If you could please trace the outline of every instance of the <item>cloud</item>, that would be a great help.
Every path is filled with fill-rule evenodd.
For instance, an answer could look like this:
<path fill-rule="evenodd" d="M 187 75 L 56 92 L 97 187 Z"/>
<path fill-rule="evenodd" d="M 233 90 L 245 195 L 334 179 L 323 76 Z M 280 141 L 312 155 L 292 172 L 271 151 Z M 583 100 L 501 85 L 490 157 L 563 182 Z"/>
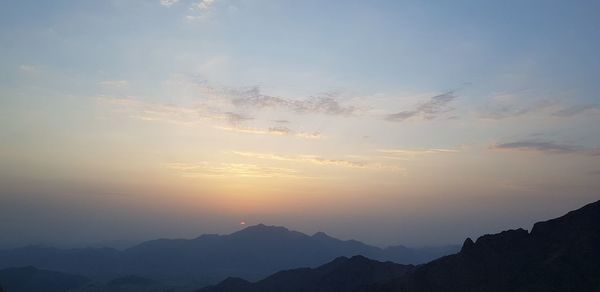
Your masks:
<path fill-rule="evenodd" d="M 280 127 L 282 126 L 274 127 L 270 127 L 266 129 L 252 127 L 242 126 L 216 126 L 215 128 L 222 130 L 240 133 L 252 134 L 263 135 L 286 136 L 291 136 L 304 139 L 320 139 L 324 136 L 318 132 L 297 132 L 287 127 Z"/>
<path fill-rule="evenodd" d="M 563 117 L 570 117 L 589 112 L 599 113 L 600 111 L 600 105 L 596 104 L 587 104 L 583 105 L 578 105 L 567 107 L 553 113 L 554 116 Z"/>
<path fill-rule="evenodd" d="M 515 141 L 517 142 L 512 142 L 492 145 L 490 148 L 494 150 L 503 150 L 526 151 L 546 153 L 555 154 L 577 154 L 591 156 L 600 156 L 600 148 L 591 148 L 575 145 L 561 144 L 552 142 L 542 141 Z"/>
<path fill-rule="evenodd" d="M 537 142 L 521 141 L 517 141 L 519 142 L 514 142 L 498 144 L 493 146 L 494 149 L 505 150 L 515 150 L 532 151 L 536 151 L 550 153 L 572 153 L 576 151 L 577 147 L 569 145 L 558 144 L 551 142 Z"/>
<path fill-rule="evenodd" d="M 434 154 L 455 153 L 460 152 L 460 150 L 454 149 L 431 148 L 433 149 L 377 149 L 376 151 L 381 153 L 393 155 L 404 156 L 412 156 L 423 155 Z"/>
<path fill-rule="evenodd" d="M 296 131 L 286 126 L 281 125 L 265 128 L 260 128 L 243 125 L 247 122 L 254 120 L 254 118 L 243 114 L 232 112 L 221 112 L 206 104 L 197 104 L 193 106 L 184 106 L 166 105 L 142 101 L 137 99 L 129 98 L 117 98 L 99 97 L 97 101 L 110 105 L 114 110 L 131 118 L 147 121 L 156 121 L 185 126 L 194 126 L 202 124 L 213 124 L 214 128 L 227 131 L 241 133 L 262 135 L 289 136 L 304 139 L 320 139 L 324 137 L 320 132 L 308 132 Z M 222 125 L 225 120 L 228 125 Z"/>
<path fill-rule="evenodd" d="M 218 100 L 241 111 L 277 109 L 289 111 L 298 114 L 321 114 L 339 116 L 349 116 L 355 114 L 358 109 L 353 106 L 347 106 L 340 103 L 337 99 L 337 93 L 329 93 L 320 95 L 312 96 L 302 99 L 293 98 L 269 95 L 262 92 L 260 86 L 240 87 L 216 86 L 197 76 L 180 76 L 175 80 L 170 82 L 175 85 L 189 87 L 195 89 L 200 96 Z M 289 121 L 285 119 L 280 119 L 275 121 L 279 123 L 288 123 Z"/>
<path fill-rule="evenodd" d="M 453 91 L 450 91 L 445 93 L 431 97 L 430 100 L 419 105 L 415 109 L 411 110 L 403 111 L 392 114 L 387 115 L 384 119 L 388 121 L 401 122 L 414 117 L 419 116 L 429 120 L 436 119 L 440 115 L 448 112 L 452 110 L 448 105 L 452 101 L 456 98 Z"/>
<path fill-rule="evenodd" d="M 336 115 L 350 115 L 354 113 L 356 109 L 351 106 L 342 106 L 332 95 L 320 96 L 313 96 L 303 100 L 292 99 L 267 95 L 262 93 L 259 87 L 256 86 L 244 89 L 234 89 L 228 90 L 228 93 L 233 96 L 232 103 L 239 107 L 260 109 L 279 108 L 289 110 L 301 114 L 315 113 L 319 114 Z"/>
<path fill-rule="evenodd" d="M 178 2 L 180 1 L 178 0 L 160 0 L 160 4 L 164 6 L 169 7 L 177 3 Z"/>
<path fill-rule="evenodd" d="M 23 64 L 18 67 L 19 71 L 23 73 L 32 75 L 34 74 L 38 74 L 40 71 L 39 67 L 32 65 L 27 64 Z"/>
<path fill-rule="evenodd" d="M 191 178 L 200 177 L 224 177 L 240 177 L 263 178 L 279 178 L 283 177 L 290 178 L 299 177 L 297 171 L 292 169 L 286 168 L 261 166 L 255 164 L 233 163 L 221 163 L 202 162 L 198 163 L 170 163 L 166 165 L 167 168 L 177 172 L 182 176 Z"/>
<path fill-rule="evenodd" d="M 213 8 L 216 2 L 215 0 L 200 0 L 193 3 L 189 8 L 190 14 L 186 15 L 185 18 L 187 21 L 192 22 L 206 21 L 210 20 Z"/>
<path fill-rule="evenodd" d="M 208 10 L 214 5 L 215 1 L 216 0 L 201 0 L 193 4 L 192 5 L 191 9 L 193 10 L 197 10 L 204 11 Z"/>
<path fill-rule="evenodd" d="M 490 119 L 497 120 L 509 118 L 513 118 L 541 111 L 557 104 L 556 102 L 548 100 L 539 100 L 523 104 L 523 96 L 512 94 L 502 94 L 492 97 L 486 108 L 483 110 L 482 115 L 484 119 Z"/>
<path fill-rule="evenodd" d="M 234 125 L 238 125 L 244 122 L 249 121 L 254 119 L 255 118 L 251 117 L 241 114 L 232 112 L 225 112 L 226 119 L 228 120 L 230 124 Z"/>
<path fill-rule="evenodd" d="M 287 127 L 279 126 L 277 127 L 271 127 L 269 128 L 269 132 L 280 133 L 284 135 L 286 135 L 292 133 L 293 131 Z"/>
<path fill-rule="evenodd" d="M 393 121 L 400 122 L 410 118 L 419 114 L 419 112 L 417 111 L 403 111 L 393 114 L 391 114 L 387 115 L 385 119 L 389 121 Z"/>
<path fill-rule="evenodd" d="M 402 171 L 404 169 L 391 165 L 385 165 L 378 163 L 372 163 L 364 161 L 360 161 L 341 159 L 333 159 L 325 158 L 314 155 L 284 155 L 260 153 L 239 151 L 232 151 L 232 153 L 242 156 L 260 159 L 284 161 L 301 162 L 329 166 L 334 166 L 352 168 L 364 169 L 383 170 L 381 169 Z"/>
<path fill-rule="evenodd" d="M 186 106 L 165 105 L 142 101 L 137 99 L 129 98 L 117 98 L 99 97 L 98 101 L 112 106 L 117 112 L 124 114 L 131 118 L 148 121 L 159 121 L 173 124 L 190 126 L 191 125 L 197 125 L 208 119 L 222 119 L 221 115 L 216 114 L 208 109 L 204 105 Z"/>

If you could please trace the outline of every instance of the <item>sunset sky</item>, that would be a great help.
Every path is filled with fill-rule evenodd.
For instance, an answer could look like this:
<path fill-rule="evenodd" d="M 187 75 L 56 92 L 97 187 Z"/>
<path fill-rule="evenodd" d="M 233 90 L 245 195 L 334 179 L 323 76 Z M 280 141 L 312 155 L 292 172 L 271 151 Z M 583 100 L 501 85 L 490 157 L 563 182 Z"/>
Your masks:
<path fill-rule="evenodd" d="M 319 230 L 343 239 L 351 238 L 382 246 L 401 244 L 417 246 L 461 243 L 464 238 L 519 227 L 530 228 L 532 223 L 553 217 L 600 198 L 600 1 L 441 1 L 435 4 L 412 1 L 166 0 L 46 1 L 4 0 L 0 7 L 0 247 L 40 244 L 74 246 L 114 240 L 143 240 L 164 237 L 192 238 L 204 233 L 229 233 L 253 224 L 279 225 L 311 234 Z"/>

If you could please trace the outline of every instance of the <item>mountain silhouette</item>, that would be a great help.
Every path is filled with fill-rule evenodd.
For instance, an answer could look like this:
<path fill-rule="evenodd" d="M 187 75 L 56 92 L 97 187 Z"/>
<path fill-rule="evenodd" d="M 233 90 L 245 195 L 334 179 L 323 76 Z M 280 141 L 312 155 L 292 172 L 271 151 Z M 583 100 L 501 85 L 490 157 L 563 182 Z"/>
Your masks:
<path fill-rule="evenodd" d="M 98 280 L 105 281 L 118 277 L 129 275 L 137 275 L 165 282 L 181 282 L 192 281 L 203 284 L 213 284 L 228 277 L 239 277 L 251 280 L 258 280 L 278 271 L 302 267 L 315 267 L 338 257 L 360 255 L 377 260 L 414 264 L 425 262 L 457 251 L 459 246 L 447 246 L 436 248 L 423 248 L 415 249 L 398 246 L 384 249 L 353 240 L 340 240 L 321 232 L 309 235 L 282 227 L 259 224 L 227 235 L 205 234 L 193 239 L 160 239 L 147 241 L 122 251 L 108 248 L 93 248 L 64 250 L 53 248 L 35 246 L 0 252 L 0 267 L 31 265 L 46 269 L 79 274 Z"/>
<path fill-rule="evenodd" d="M 302 268 L 279 272 L 255 283 L 251 283 L 242 279 L 236 278 L 229 278 L 216 285 L 199 290 L 199 292 L 233 292 L 237 291 L 254 292 L 264 291 L 277 292 L 294 292 L 309 291 L 320 292 L 351 291 L 355 289 L 376 283 L 384 282 L 405 274 L 414 269 L 414 265 L 402 265 L 389 262 L 380 262 L 369 259 L 362 256 L 355 256 L 351 258 L 343 257 L 337 258 L 331 262 L 316 268 Z"/>
<path fill-rule="evenodd" d="M 488 291 L 492 292 L 509 291 L 600 291 L 600 200 L 555 219 L 536 223 L 530 232 L 523 229 L 510 230 L 482 236 L 474 241 L 467 237 L 459 252 L 421 265 L 404 265 L 373 260 L 362 256 L 338 257 L 326 264 L 313 268 L 284 269 L 261 280 L 252 282 L 238 277 L 230 277 L 213 286 L 200 289 L 201 292 L 255 292 L 259 291 L 322 292 L 387 292 Z M 200 270 L 194 266 L 205 268 L 230 250 L 237 248 L 237 252 L 226 258 L 232 267 L 243 267 L 238 272 L 252 266 L 251 261 L 255 261 L 255 267 L 275 267 L 299 256 L 291 254 L 313 244 L 326 251 L 336 247 L 349 252 L 355 252 L 357 248 L 364 248 L 368 251 L 384 251 L 355 241 L 341 241 L 321 233 L 310 236 L 280 227 L 257 225 L 229 235 L 204 235 L 192 240 L 158 240 L 146 242 L 125 251 L 116 253 L 121 269 L 129 269 L 127 260 L 135 259 L 142 268 L 141 256 L 149 256 L 145 263 L 158 272 L 174 267 L 169 265 L 175 263 L 179 269 L 183 270 L 181 263 L 189 264 L 189 268 L 196 273 Z M 122 292 L 193 291 L 193 286 L 165 285 L 155 279 L 136 276 L 124 276 L 101 283 L 91 283 L 87 277 L 29 267 L 0 269 L 0 285 L 5 291 L 16 292 L 44 291 L 55 292 Z M 29 256 L 47 255 L 42 259 L 52 260 L 68 254 L 75 254 L 83 260 L 96 260 L 98 256 L 91 250 L 67 250 L 26 248 L 40 253 Z M 311 261 L 323 255 L 313 249 L 310 253 L 302 252 Z M 186 261 L 180 259 L 185 255 L 198 256 Z M 164 267 L 151 266 L 162 261 L 168 265 Z M 113 255 L 115 251 L 103 250 L 104 255 Z M 227 272 L 223 263 L 218 271 L 222 273 Z M 215 252 L 213 257 L 206 255 L 207 250 Z M 277 259 L 284 255 L 285 260 Z"/>
<path fill-rule="evenodd" d="M 19 267 L 0 270 L 0 286 L 4 290 L 0 289 L 0 291 L 15 292 L 37 292 L 41 291 L 48 292 L 62 292 L 81 287 L 91 280 L 81 276 L 45 270 L 41 270 L 30 266 L 26 267 Z"/>
<path fill-rule="evenodd" d="M 474 241 L 467 239 L 459 253 L 441 258 L 419 268 L 409 277 L 400 278 L 364 291 L 492 291 L 600 291 L 600 200 L 582 208 L 555 219 L 535 224 L 529 233 L 523 229 L 511 230 L 492 235 L 485 235 Z"/>
<path fill-rule="evenodd" d="M 199 291 L 206 292 L 230 292 L 283 291 L 308 292 L 318 291 L 355 292 L 419 292 L 454 291 L 458 292 L 481 291 L 495 292 L 508 291 L 600 291 L 600 200 L 552 220 L 536 223 L 530 233 L 523 229 L 509 230 L 495 234 L 482 236 L 475 241 L 467 238 L 459 252 L 416 267 L 378 262 L 361 257 L 339 258 L 315 269 L 296 269 L 277 273 L 260 281 L 252 283 L 241 279 L 230 279 Z"/>

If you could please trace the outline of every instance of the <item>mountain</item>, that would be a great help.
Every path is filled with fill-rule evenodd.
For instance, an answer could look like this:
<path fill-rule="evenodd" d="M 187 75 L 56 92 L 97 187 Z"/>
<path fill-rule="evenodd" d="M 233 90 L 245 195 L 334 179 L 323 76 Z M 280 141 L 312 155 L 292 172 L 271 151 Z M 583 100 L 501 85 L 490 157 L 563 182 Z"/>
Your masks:
<path fill-rule="evenodd" d="M 31 265 L 46 269 L 81 274 L 96 280 L 104 281 L 127 275 L 137 275 L 169 283 L 179 283 L 193 281 L 199 285 L 213 284 L 229 276 L 240 277 L 251 280 L 261 279 L 277 271 L 301 267 L 315 267 L 338 257 L 360 255 L 383 261 L 389 260 L 405 264 L 415 264 L 425 262 L 458 251 L 458 246 L 413 249 L 400 246 L 383 249 L 352 240 L 339 240 L 321 232 L 309 235 L 281 227 L 259 224 L 228 235 L 205 234 L 194 239 L 160 239 L 147 241 L 122 251 L 106 248 L 71 249 L 67 250 L 35 246 L 0 252 L 0 267 Z"/>
<path fill-rule="evenodd" d="M 63 292 L 83 286 L 91 280 L 81 276 L 68 274 L 52 271 L 36 269 L 36 268 L 29 266 L 27 267 L 11 268 L 0 270 L 0 292 L 3 289 L 8 292 L 37 292 L 41 291 L 48 292 Z"/>
<path fill-rule="evenodd" d="M 351 258 L 343 257 L 337 258 L 331 262 L 316 268 L 302 268 L 279 272 L 255 283 L 251 283 L 239 278 L 229 278 L 217 285 L 209 287 L 199 290 L 199 292 L 234 292 L 238 291 L 251 292 L 267 291 L 274 292 L 300 292 L 304 291 L 325 292 L 350 291 L 365 286 L 390 280 L 396 277 L 401 276 L 413 270 L 415 266 L 409 265 L 402 265 L 389 262 L 380 262 L 369 259 L 362 256 L 355 256 Z"/>
<path fill-rule="evenodd" d="M 68 292 L 192 292 L 197 289 L 198 286 L 187 285 L 169 285 L 150 279 L 137 276 L 132 275 L 121 277 L 103 283 L 95 282 L 76 289 L 68 290 Z"/>
<path fill-rule="evenodd" d="M 40 246 L 29 246 L 6 251 L 0 251 L 0 268 L 16 267 L 23 266 L 33 266 L 38 268 L 75 274 L 84 275 L 93 279 L 104 280 L 109 280 L 121 274 L 119 261 L 120 261 L 121 252 L 117 250 L 109 248 L 62 249 Z"/>
<path fill-rule="evenodd" d="M 400 277 L 387 283 L 374 286 L 363 291 L 412 291 L 491 291 L 600 291 L 600 200 L 559 218 L 535 224 L 530 233 L 522 229 L 505 231 L 498 234 L 482 236 L 474 242 L 470 239 L 466 239 L 460 252 L 437 260 L 418 268 L 409 277 Z"/>
<path fill-rule="evenodd" d="M 214 286 L 199 291 L 204 292 L 252 292 L 259 291 L 330 292 L 433 292 L 442 291 L 457 292 L 484 291 L 488 292 L 525 291 L 600 291 L 600 200 L 571 212 L 559 218 L 535 224 L 530 233 L 523 229 L 510 230 L 495 234 L 482 236 L 474 242 L 470 238 L 466 239 L 460 252 L 414 267 L 374 261 L 363 257 L 339 258 L 315 269 L 308 268 L 291 270 L 277 273 L 260 281 L 252 283 L 241 279 L 228 279 Z"/>
<path fill-rule="evenodd" d="M 600 291 L 600 200 L 555 219 L 536 223 L 530 232 L 523 229 L 510 230 L 482 236 L 475 241 L 466 238 L 460 252 L 417 266 L 375 261 L 362 256 L 339 257 L 328 263 L 314 268 L 285 269 L 253 283 L 237 277 L 230 277 L 216 285 L 201 289 L 200 292 L 253 292 L 257 291 L 326 292 L 388 292 L 487 291 L 491 292 L 510 291 Z M 267 269 L 288 264 L 286 261 L 311 262 L 339 247 L 338 252 L 382 252 L 386 251 L 354 241 L 341 241 L 320 233 L 310 236 L 280 227 L 257 225 L 229 235 L 205 235 L 192 240 L 158 240 L 146 242 L 130 249 L 116 253 L 118 261 L 115 270 L 120 271 L 147 267 L 146 272 L 162 272 L 174 268 L 194 276 L 207 271 L 239 273 L 253 267 Z M 0 270 L 0 286 L 7 291 L 93 292 L 116 291 L 190 291 L 190 287 L 164 285 L 155 280 L 137 276 L 120 277 L 102 284 L 93 284 L 85 277 L 27 267 Z M 54 249 L 36 254 L 39 250 L 33 248 L 28 256 L 51 261 L 66 255 L 77 255 L 66 263 L 75 264 L 73 259 L 78 257 L 88 264 L 99 256 L 90 250 L 63 251 Z M 114 250 L 104 250 L 105 255 L 114 255 Z M 227 265 L 239 269 L 227 270 Z M 210 264 L 215 264 L 215 269 L 210 269 Z"/>

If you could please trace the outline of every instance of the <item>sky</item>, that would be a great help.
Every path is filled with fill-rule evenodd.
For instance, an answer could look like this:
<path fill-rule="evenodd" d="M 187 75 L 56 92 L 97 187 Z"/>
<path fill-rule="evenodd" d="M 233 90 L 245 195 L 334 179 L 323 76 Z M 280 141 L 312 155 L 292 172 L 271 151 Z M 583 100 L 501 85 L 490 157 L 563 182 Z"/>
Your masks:
<path fill-rule="evenodd" d="M 461 243 L 466 238 L 531 225 L 600 199 L 600 22 L 598 1 L 410 1 L 162 0 L 48 1 L 5 0 L 0 3 L 0 226 L 0 248 L 35 244 L 77 246 L 117 240 L 137 241 L 158 238 L 193 238 L 204 233 L 229 233 L 243 228 L 240 222 L 283 226 L 310 234 L 319 230 L 341 239 L 355 239 L 381 246 L 401 244 L 415 246 Z"/>

